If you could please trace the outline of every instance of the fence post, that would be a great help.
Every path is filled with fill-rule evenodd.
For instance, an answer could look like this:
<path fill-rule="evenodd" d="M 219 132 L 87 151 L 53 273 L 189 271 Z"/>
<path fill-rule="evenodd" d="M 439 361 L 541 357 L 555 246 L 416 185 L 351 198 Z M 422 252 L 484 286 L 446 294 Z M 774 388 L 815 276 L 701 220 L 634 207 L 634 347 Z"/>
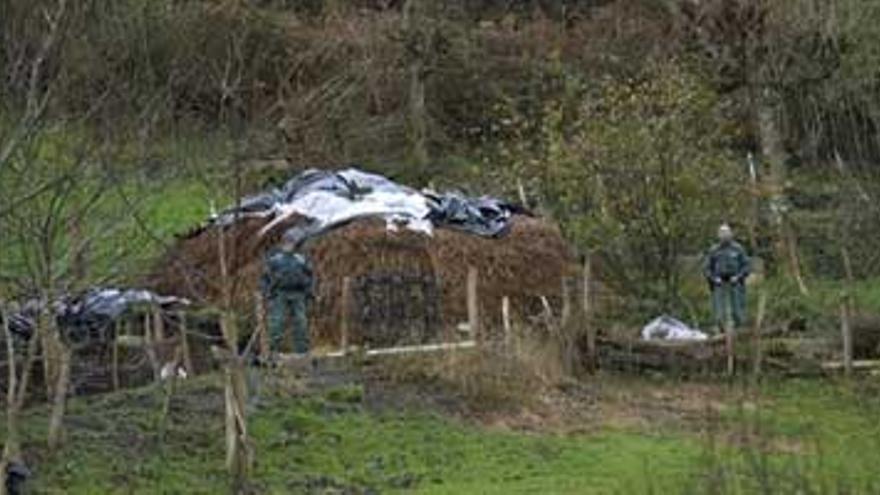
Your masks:
<path fill-rule="evenodd" d="M 111 377 L 113 390 L 116 391 L 120 388 L 119 367 L 119 339 L 122 327 L 124 329 L 125 324 L 123 319 L 119 319 L 114 324 L 114 336 L 112 344 L 112 348 Z"/>
<path fill-rule="evenodd" d="M 502 320 L 504 335 L 504 343 L 506 351 L 509 353 L 512 348 L 512 330 L 510 316 L 510 300 L 508 296 L 503 296 L 502 301 Z"/>
<path fill-rule="evenodd" d="M 582 310 L 584 323 L 586 326 L 587 348 L 587 368 L 590 373 L 595 372 L 598 368 L 598 359 L 596 341 L 596 330 L 592 320 L 591 294 L 592 264 L 591 255 L 588 251 L 584 258 L 582 281 L 583 288 L 582 299 Z"/>
<path fill-rule="evenodd" d="M 154 381 L 159 381 L 160 377 L 160 370 L 154 346 L 153 324 L 151 316 L 151 308 L 147 308 L 143 315 L 144 321 L 143 327 L 144 349 L 153 371 Z"/>
<path fill-rule="evenodd" d="M 469 329 L 473 338 L 482 344 L 484 339 L 483 333 L 480 327 L 478 296 L 478 272 L 477 268 L 469 265 L 467 279 L 467 305 Z"/>
<path fill-rule="evenodd" d="M 344 277 L 342 285 L 341 304 L 341 342 L 340 342 L 343 355 L 347 354 L 349 343 L 350 322 L 351 302 L 351 277 Z"/>
<path fill-rule="evenodd" d="M 562 279 L 562 306 L 560 318 L 560 324 L 563 329 L 565 329 L 570 321 L 571 311 L 571 300 L 570 287 L 568 278 L 564 277 Z"/>
<path fill-rule="evenodd" d="M 762 290 L 759 295 L 758 309 L 754 327 L 753 342 L 753 377 L 756 382 L 761 373 L 762 363 L 762 341 L 761 337 L 763 321 L 765 315 L 767 300 L 767 292 Z"/>
<path fill-rule="evenodd" d="M 841 329 L 843 349 L 843 357 L 844 371 L 846 376 L 849 377 L 852 372 L 853 360 L 852 351 L 852 338 L 851 327 L 849 319 L 849 313 L 846 299 L 841 304 Z"/>
<path fill-rule="evenodd" d="M 153 316 L 154 339 L 159 342 L 163 341 L 166 337 L 165 332 L 165 328 L 164 315 L 158 305 L 152 304 L 151 309 Z"/>
<path fill-rule="evenodd" d="M 181 351 L 183 355 L 183 362 L 187 373 L 191 374 L 195 374 L 190 349 L 188 342 L 188 331 L 186 319 L 186 315 L 184 311 L 180 311 L 178 314 L 178 322 L 181 341 Z"/>
<path fill-rule="evenodd" d="M 266 322 L 266 315 L 262 293 L 258 291 L 255 294 L 255 309 L 257 321 L 257 330 L 259 333 L 258 347 L 259 345 L 259 355 L 263 358 L 268 358 L 271 350 L 270 348 L 269 339 Z"/>

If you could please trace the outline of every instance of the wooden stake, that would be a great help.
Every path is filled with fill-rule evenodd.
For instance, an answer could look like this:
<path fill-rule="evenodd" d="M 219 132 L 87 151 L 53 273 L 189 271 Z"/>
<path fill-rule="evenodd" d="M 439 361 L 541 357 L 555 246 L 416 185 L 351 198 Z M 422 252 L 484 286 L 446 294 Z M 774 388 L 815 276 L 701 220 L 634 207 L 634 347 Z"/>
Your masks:
<path fill-rule="evenodd" d="M 753 340 L 753 376 L 756 380 L 761 373 L 762 361 L 762 344 L 761 337 L 763 321 L 765 315 L 767 300 L 767 295 L 766 291 L 761 291 L 759 297 L 758 310 L 754 327 Z"/>
<path fill-rule="evenodd" d="M 468 269 L 467 282 L 467 304 L 469 329 L 471 333 L 471 337 L 478 342 L 482 343 L 483 337 L 480 327 L 478 296 L 478 269 L 470 265 Z"/>
<path fill-rule="evenodd" d="M 266 313 L 263 296 L 259 291 L 255 295 L 255 310 L 257 323 L 257 327 L 256 331 L 259 332 L 258 348 L 260 356 L 264 358 L 268 357 L 271 351 L 266 318 Z"/>
<path fill-rule="evenodd" d="M 521 181 L 522 180 L 517 180 L 517 186 L 521 204 L 522 206 L 527 208 L 528 206 L 527 195 L 526 197 L 525 189 Z"/>
<path fill-rule="evenodd" d="M 183 363 L 187 373 L 193 375 L 195 371 L 188 342 L 188 331 L 185 312 L 181 311 L 178 314 L 179 330 L 181 341 L 181 346 L 180 348 L 182 353 Z"/>
<path fill-rule="evenodd" d="M 846 376 L 850 376 L 852 372 L 852 364 L 853 360 L 852 351 L 852 336 L 847 305 L 846 301 L 841 303 L 840 313 L 841 311 L 841 329 L 843 348 L 843 355 L 844 371 Z"/>
<path fill-rule="evenodd" d="M 562 283 L 562 306 L 560 318 L 560 325 L 564 328 L 567 326 L 570 320 L 571 312 L 571 300 L 570 287 L 567 279 L 563 276 Z"/>
<path fill-rule="evenodd" d="M 351 277 L 344 277 L 342 285 L 341 306 L 342 316 L 341 314 L 340 329 L 341 333 L 340 340 L 340 344 L 343 355 L 346 354 L 349 346 L 350 321 L 351 307 Z"/>
<path fill-rule="evenodd" d="M 111 376 L 113 390 L 116 391 L 120 388 L 119 369 L 119 338 L 121 334 L 121 328 L 124 324 L 124 320 L 118 320 L 114 326 L 114 336 L 112 344 L 112 353 Z"/>
<path fill-rule="evenodd" d="M 153 316 L 153 320 L 154 336 L 156 341 L 160 342 L 166 339 L 165 326 L 164 315 L 161 309 L 158 305 L 153 305 L 151 309 Z"/>
<path fill-rule="evenodd" d="M 153 371 L 154 381 L 160 381 L 160 368 L 155 351 L 154 344 L 153 325 L 151 321 L 151 314 L 149 310 L 144 313 L 144 322 L 143 335 L 145 344 L 144 348 Z"/>
<path fill-rule="evenodd" d="M 596 341 L 596 330 L 592 320 L 591 293 L 591 256 L 589 251 L 584 258 L 583 275 L 582 283 L 583 287 L 582 308 L 584 323 L 586 325 L 587 345 L 587 370 L 594 373 L 598 368 L 598 359 Z"/>
<path fill-rule="evenodd" d="M 512 345 L 512 331 L 510 317 L 510 300 L 508 296 L 503 296 L 502 301 L 502 322 L 503 326 L 505 347 L 508 353 L 510 352 Z"/>

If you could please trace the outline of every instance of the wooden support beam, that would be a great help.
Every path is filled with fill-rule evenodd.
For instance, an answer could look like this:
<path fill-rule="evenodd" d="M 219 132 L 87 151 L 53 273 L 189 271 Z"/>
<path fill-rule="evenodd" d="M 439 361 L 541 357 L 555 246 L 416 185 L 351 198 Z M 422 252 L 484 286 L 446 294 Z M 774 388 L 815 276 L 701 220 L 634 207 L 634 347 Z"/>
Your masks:
<path fill-rule="evenodd" d="M 267 357 L 271 351 L 266 318 L 266 310 L 262 293 L 256 292 L 254 295 L 257 326 L 256 330 L 259 334 L 258 347 L 258 355 L 262 357 Z"/>
<path fill-rule="evenodd" d="M 120 319 L 114 323 L 114 336 L 112 345 L 111 368 L 111 374 L 112 386 L 114 391 L 118 390 L 120 386 L 119 367 L 119 340 L 124 331 L 125 320 Z"/>
<path fill-rule="evenodd" d="M 147 310 L 144 314 L 143 333 L 143 347 L 153 371 L 154 380 L 159 382 L 161 369 L 160 368 L 153 344 L 154 344 L 153 325 L 151 315 L 151 311 Z M 120 345 L 124 345 L 124 341 L 119 341 Z"/>
<path fill-rule="evenodd" d="M 503 296 L 502 301 L 502 322 L 504 334 L 504 342 L 506 351 L 509 352 L 512 350 L 512 344 L 513 340 L 510 310 L 510 300 L 508 296 Z"/>
<path fill-rule="evenodd" d="M 182 355 L 183 363 L 186 372 L 192 375 L 197 371 L 195 370 L 188 341 L 188 330 L 185 312 L 181 311 L 178 314 L 178 322 L 180 338 L 181 342 L 180 351 Z"/>
<path fill-rule="evenodd" d="M 342 285 L 341 306 L 340 333 L 340 345 L 343 353 L 345 353 L 349 346 L 350 323 L 351 309 L 351 288 L 352 282 L 351 277 L 344 277 Z"/>
<path fill-rule="evenodd" d="M 571 317 L 571 299 L 570 286 L 567 278 L 563 277 L 561 283 L 562 307 L 560 317 L 560 325 L 564 328 L 569 324 Z"/>
<path fill-rule="evenodd" d="M 762 290 L 759 295 L 758 310 L 752 334 L 753 350 L 753 361 L 752 370 L 754 379 L 757 380 L 761 374 L 763 351 L 761 338 L 763 322 L 765 316 L 767 300 L 767 292 Z"/>
<path fill-rule="evenodd" d="M 591 284 L 592 282 L 592 260 L 589 251 L 584 258 L 582 281 L 582 312 L 584 325 L 586 325 L 587 351 L 587 370 L 594 373 L 598 368 L 598 355 L 596 341 L 596 328 L 592 316 Z"/>
<path fill-rule="evenodd" d="M 841 328 L 843 359 L 843 367 L 845 375 L 849 377 L 852 373 L 853 363 L 853 358 L 852 335 L 849 314 L 849 310 L 847 302 L 845 300 L 841 304 L 840 313 L 841 311 Z"/>
<path fill-rule="evenodd" d="M 482 343 L 484 336 L 480 324 L 478 293 L 478 272 L 477 268 L 469 265 L 467 277 L 467 285 L 466 289 L 467 299 L 468 321 L 470 333 L 472 338 Z"/>

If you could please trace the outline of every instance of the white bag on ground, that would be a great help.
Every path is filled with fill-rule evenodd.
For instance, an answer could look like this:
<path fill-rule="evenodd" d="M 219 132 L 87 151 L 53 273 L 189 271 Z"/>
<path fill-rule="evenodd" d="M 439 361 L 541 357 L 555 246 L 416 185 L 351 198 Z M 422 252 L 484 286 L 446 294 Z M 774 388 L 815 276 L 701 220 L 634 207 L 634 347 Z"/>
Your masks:
<path fill-rule="evenodd" d="M 642 332 L 642 340 L 689 341 L 707 340 L 708 335 L 700 330 L 693 329 L 681 321 L 667 315 L 663 315 L 656 318 L 643 327 Z"/>

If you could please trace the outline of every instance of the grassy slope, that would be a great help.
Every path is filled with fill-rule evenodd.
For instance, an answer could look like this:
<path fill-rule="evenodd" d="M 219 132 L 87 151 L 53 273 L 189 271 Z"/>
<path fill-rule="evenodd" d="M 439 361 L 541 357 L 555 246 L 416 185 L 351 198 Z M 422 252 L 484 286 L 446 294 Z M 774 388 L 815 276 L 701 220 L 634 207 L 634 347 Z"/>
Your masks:
<path fill-rule="evenodd" d="M 823 493 L 849 488 L 849 493 L 871 493 L 878 487 L 876 467 L 880 461 L 880 429 L 875 421 L 880 408 L 877 399 L 868 399 L 863 387 L 834 387 L 810 381 L 769 386 L 757 400 L 758 410 L 739 408 L 739 392 L 732 392 L 713 436 L 699 433 L 696 425 L 665 426 L 659 435 L 655 427 L 602 427 L 590 434 L 527 433 L 485 428 L 426 411 L 374 413 L 364 410 L 356 389 L 305 398 L 267 399 L 253 416 L 252 429 L 258 459 L 254 475 L 257 490 L 266 493 L 326 493 L 350 488 L 353 492 L 480 493 L 756 493 L 772 482 L 772 493 L 796 493 L 801 486 L 822 487 Z M 27 415 L 31 462 L 37 469 L 40 493 L 217 493 L 224 490 L 221 396 L 217 377 L 204 377 L 191 381 L 176 395 L 164 446 L 157 441 L 157 411 L 161 395 L 153 388 L 73 401 L 68 421 L 70 435 L 65 449 L 50 456 L 40 445 L 45 426 L 44 412 L 38 409 Z"/>

